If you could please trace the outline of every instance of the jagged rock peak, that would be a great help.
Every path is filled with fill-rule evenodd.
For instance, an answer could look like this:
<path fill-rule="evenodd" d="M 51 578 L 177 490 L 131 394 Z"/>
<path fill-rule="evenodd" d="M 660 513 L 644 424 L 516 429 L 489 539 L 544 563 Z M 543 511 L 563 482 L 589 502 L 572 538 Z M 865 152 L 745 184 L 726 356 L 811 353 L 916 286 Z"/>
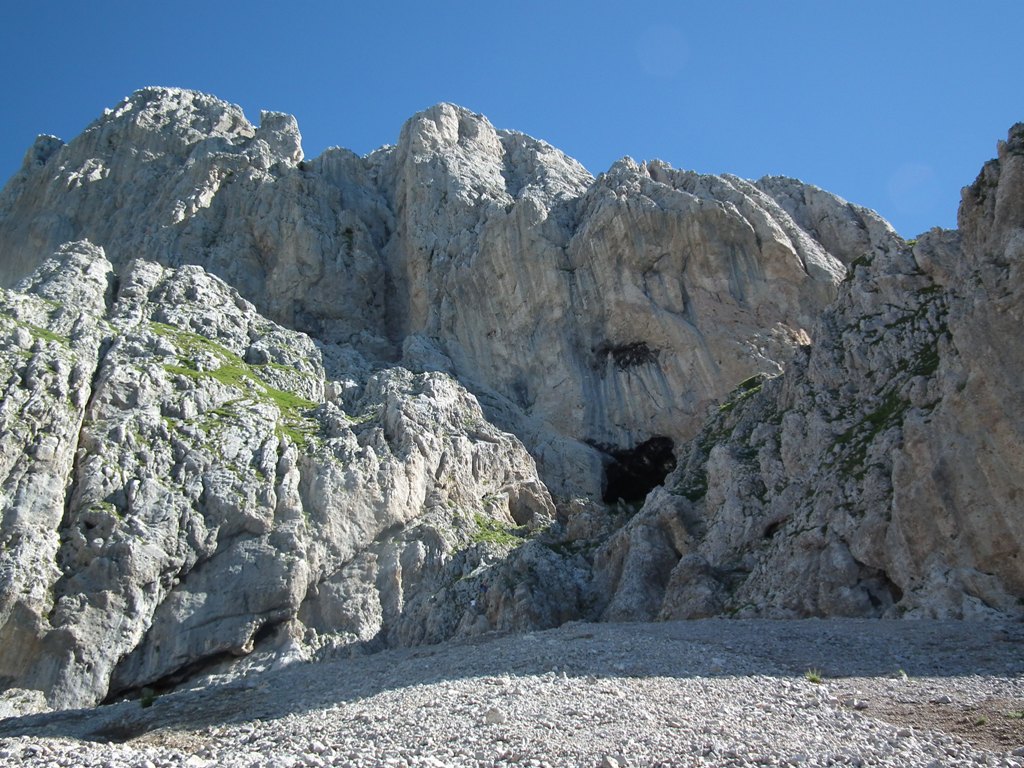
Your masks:
<path fill-rule="evenodd" d="M 421 163 L 432 157 L 443 157 L 449 162 L 443 168 L 447 175 L 466 178 L 467 185 L 477 193 L 477 197 L 484 194 L 495 200 L 517 199 L 526 192 L 538 193 L 548 202 L 556 199 L 579 196 L 593 180 L 592 175 L 579 163 L 545 142 L 516 131 L 497 130 L 486 117 L 458 105 L 442 102 L 414 115 L 402 127 L 396 150 L 397 157 Z"/>
<path fill-rule="evenodd" d="M 105 110 L 103 115 L 86 130 L 112 123 L 132 124 L 162 133 L 166 132 L 189 139 L 219 136 L 230 140 L 237 137 L 251 138 L 255 131 L 240 107 L 204 93 L 185 89 L 153 86 L 137 90 L 112 109 Z"/>
<path fill-rule="evenodd" d="M 240 107 L 204 93 L 179 88 L 147 87 L 135 92 L 92 124 L 86 131 L 99 130 L 107 136 L 107 131 L 114 130 L 128 133 L 127 139 L 135 138 L 139 132 L 158 135 L 168 142 L 177 142 L 182 149 L 210 139 L 221 139 L 231 145 L 243 145 L 254 139 L 266 141 L 272 152 L 282 160 L 293 164 L 302 160 L 301 137 L 295 117 L 280 112 L 262 111 L 259 127 L 253 126 Z"/>
<path fill-rule="evenodd" d="M 1000 141 L 997 146 L 997 157 L 985 164 L 974 183 L 964 188 L 961 193 L 962 201 L 958 216 L 958 225 L 968 242 L 973 246 L 996 251 L 1004 249 L 1011 241 L 1016 241 L 1013 251 L 1018 254 L 1024 250 L 1024 237 L 1021 233 L 1024 222 L 1024 123 L 1017 123 L 1009 129 L 1007 141 Z"/>
<path fill-rule="evenodd" d="M 451 147 L 460 144 L 464 146 L 478 146 L 485 149 L 501 150 L 497 138 L 497 132 L 486 117 L 454 104 L 441 102 L 413 115 L 402 127 L 398 145 L 409 145 L 410 151 L 426 154 L 444 147 Z"/>

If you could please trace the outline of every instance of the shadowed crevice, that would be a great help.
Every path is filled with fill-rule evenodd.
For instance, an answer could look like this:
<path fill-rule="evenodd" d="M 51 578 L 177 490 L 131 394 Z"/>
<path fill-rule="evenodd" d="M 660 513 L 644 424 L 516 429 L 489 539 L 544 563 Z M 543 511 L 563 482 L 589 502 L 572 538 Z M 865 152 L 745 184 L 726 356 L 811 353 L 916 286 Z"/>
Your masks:
<path fill-rule="evenodd" d="M 662 484 L 667 476 L 676 466 L 673 441 L 669 437 L 655 436 L 629 449 L 614 449 L 606 451 L 610 459 L 605 468 L 605 481 L 602 499 L 607 503 L 613 503 L 621 500 L 627 502 L 642 502 L 650 491 Z"/>

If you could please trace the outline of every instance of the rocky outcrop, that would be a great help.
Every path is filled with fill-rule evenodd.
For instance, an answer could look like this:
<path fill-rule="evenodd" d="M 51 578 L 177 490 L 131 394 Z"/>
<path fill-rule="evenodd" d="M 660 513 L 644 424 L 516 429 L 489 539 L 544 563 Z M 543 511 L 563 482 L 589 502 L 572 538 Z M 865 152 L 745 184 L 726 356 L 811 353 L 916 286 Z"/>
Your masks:
<path fill-rule="evenodd" d="M 792 360 L 782 377 L 747 379 L 717 410 L 664 486 L 648 498 L 643 510 L 604 545 L 595 562 L 607 618 L 708 616 L 913 615 L 968 618 L 994 613 L 1020 615 L 1024 581 L 1020 517 L 1022 421 L 1021 350 L 1014 331 L 1024 304 L 1019 273 L 1024 242 L 1024 125 L 1016 126 L 974 184 L 964 190 L 959 233 L 933 230 L 911 245 L 885 249 L 854 263 L 836 301 L 815 329 L 815 345 Z"/>
<path fill-rule="evenodd" d="M 204 674 L 502 630 L 545 628 L 576 618 L 1021 614 L 1020 522 L 1021 353 L 1012 340 L 1022 307 L 1017 280 L 1024 241 L 1024 129 L 1018 126 L 964 198 L 959 232 L 933 231 L 908 245 L 877 215 L 798 181 L 707 176 L 625 159 L 597 178 L 551 146 L 444 103 L 411 118 L 395 144 L 362 158 L 339 148 L 305 160 L 294 119 L 269 112 L 253 127 L 238 108 L 193 92 L 151 88 L 134 94 L 67 144 L 41 137 L 0 196 L 0 279 L 13 288 L 0 291 L 0 680 L 18 706 L 79 706 Z"/>
<path fill-rule="evenodd" d="M 49 137 L 39 140 L 0 199 L 0 240 L 5 246 L 0 281 L 14 282 L 64 241 L 85 238 L 102 247 L 117 270 L 141 255 L 169 266 L 196 264 L 225 280 L 272 320 L 331 344 L 343 344 L 374 360 L 404 359 L 411 368 L 448 370 L 480 396 L 492 418 L 525 439 L 550 487 L 561 497 L 617 498 L 604 474 L 621 463 L 618 457 L 654 439 L 686 440 L 697 431 L 707 407 L 754 372 L 778 373 L 795 347 L 808 343 L 811 325 L 833 296 L 847 263 L 899 240 L 889 226 L 875 215 L 798 181 L 775 178 L 754 185 L 739 179 L 678 172 L 661 163 L 620 162 L 595 181 L 580 165 L 542 141 L 493 127 L 484 117 L 444 103 L 415 116 L 403 127 L 398 143 L 361 158 L 337 148 L 304 162 L 294 119 L 265 112 L 258 127 L 249 124 L 238 108 L 194 92 L 151 88 L 134 94 L 65 146 Z M 625 494 L 638 501 L 648 488 Z"/>
<path fill-rule="evenodd" d="M 0 677 L 11 683 L 26 683 L 22 676 L 34 667 L 58 661 L 47 657 L 44 643 L 49 616 L 55 605 L 54 589 L 62 574 L 56 562 L 68 488 L 74 467 L 79 433 L 90 394 L 103 334 L 101 323 L 111 278 L 109 266 L 96 249 L 84 246 L 64 248 L 59 255 L 63 262 L 47 261 L 35 274 L 23 293 L 0 293 L 0 331 L 3 335 L 0 358 L 3 393 L 0 403 L 0 579 Z"/>
<path fill-rule="evenodd" d="M 3 644 L 1 675 L 15 687 L 43 690 L 54 707 L 94 703 L 107 695 L 180 676 L 228 657 L 247 655 L 261 643 L 279 658 L 300 657 L 353 639 L 404 642 L 428 641 L 505 626 L 551 626 L 577 611 L 573 595 L 546 610 L 514 574 L 533 565 L 497 564 L 513 545 L 552 522 L 554 506 L 522 444 L 486 423 L 475 399 L 447 375 L 392 368 L 339 381 L 325 379 L 320 350 L 308 337 L 266 321 L 233 289 L 194 266 L 171 271 L 149 262 L 132 261 L 117 276 L 99 248 L 83 242 L 64 248 L 16 291 L 4 291 L 6 392 L 4 397 Z M 478 609 L 472 590 L 490 587 Z M 356 589 L 359 599 L 340 599 Z"/>

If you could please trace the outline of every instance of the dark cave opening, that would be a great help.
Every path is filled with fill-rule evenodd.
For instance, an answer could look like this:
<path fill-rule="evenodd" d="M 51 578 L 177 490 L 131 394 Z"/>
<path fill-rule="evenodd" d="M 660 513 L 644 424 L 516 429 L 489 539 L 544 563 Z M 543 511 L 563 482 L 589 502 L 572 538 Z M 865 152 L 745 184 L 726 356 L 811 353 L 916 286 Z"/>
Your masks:
<path fill-rule="evenodd" d="M 663 483 L 667 475 L 675 468 L 674 443 L 669 437 L 655 436 L 629 449 L 612 449 L 606 451 L 610 459 L 605 468 L 605 480 L 602 498 L 605 503 L 613 503 L 621 500 L 628 503 L 642 502 L 650 491 Z"/>
<path fill-rule="evenodd" d="M 641 341 L 628 344 L 618 345 L 603 344 L 592 350 L 595 355 L 595 362 L 598 369 L 603 369 L 607 358 L 611 358 L 617 368 L 622 371 L 635 367 L 651 364 L 658 364 L 659 350 L 650 348 L 646 342 Z"/>
<path fill-rule="evenodd" d="M 173 691 L 183 683 L 206 674 L 251 652 L 252 647 L 269 638 L 281 627 L 281 621 L 265 621 L 252 635 L 247 645 L 250 650 L 232 649 L 216 651 L 206 656 L 198 658 L 159 678 L 140 685 L 125 685 L 118 682 L 118 671 L 115 667 L 107 695 L 100 703 L 106 705 L 125 700 L 140 700 L 144 708 L 149 706 L 156 697 Z M 124 728 L 117 726 L 101 729 L 85 736 L 85 740 L 109 743 L 118 743 L 135 738 L 145 731 L 134 731 L 134 725 Z"/>

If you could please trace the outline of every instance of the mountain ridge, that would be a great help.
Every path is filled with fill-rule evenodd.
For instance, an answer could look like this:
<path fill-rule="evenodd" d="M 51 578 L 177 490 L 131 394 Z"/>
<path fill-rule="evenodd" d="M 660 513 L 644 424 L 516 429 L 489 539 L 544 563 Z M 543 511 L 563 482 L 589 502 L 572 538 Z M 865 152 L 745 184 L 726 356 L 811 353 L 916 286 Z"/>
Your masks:
<path fill-rule="evenodd" d="M 266 111 L 254 127 L 237 107 L 193 91 L 152 88 L 138 91 L 66 144 L 42 136 L 0 196 L 0 282 L 19 286 L 3 292 L 2 521 L 0 559 L 0 675 L 11 689 L 43 690 L 49 707 L 77 706 L 225 668 L 239 670 L 352 650 L 431 642 L 498 629 L 546 628 L 573 619 L 690 618 L 700 616 L 1020 616 L 1024 584 L 1016 459 L 1023 436 L 1010 321 L 1021 305 L 1014 282 L 1024 227 L 1020 124 L 964 195 L 959 232 L 934 230 L 907 244 L 878 215 L 793 179 L 710 176 L 624 159 L 596 178 L 557 149 L 453 105 L 439 104 L 409 118 L 396 144 L 361 157 L 337 147 L 306 160 L 295 118 Z"/>

